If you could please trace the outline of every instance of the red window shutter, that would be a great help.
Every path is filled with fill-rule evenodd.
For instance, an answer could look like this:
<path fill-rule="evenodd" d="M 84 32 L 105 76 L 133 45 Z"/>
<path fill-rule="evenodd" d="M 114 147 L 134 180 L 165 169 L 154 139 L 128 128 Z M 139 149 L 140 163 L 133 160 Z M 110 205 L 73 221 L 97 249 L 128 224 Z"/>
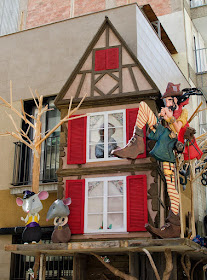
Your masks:
<path fill-rule="evenodd" d="M 67 164 L 82 164 L 86 163 L 86 135 L 87 121 L 87 117 L 83 117 L 78 119 L 70 120 L 68 123 L 68 137 L 67 158 Z"/>
<path fill-rule="evenodd" d="M 106 50 L 107 51 L 106 56 L 106 69 L 115 69 L 119 68 L 119 48 L 111 48 Z"/>
<path fill-rule="evenodd" d="M 148 219 L 147 200 L 147 180 L 146 175 L 136 175 L 134 176 L 127 176 L 127 231 L 131 232 L 132 231 L 146 231 L 145 226 L 146 223 L 148 223 Z"/>
<path fill-rule="evenodd" d="M 71 199 L 71 205 L 69 206 L 70 212 L 68 219 L 68 223 L 72 234 L 83 234 L 84 232 L 84 213 L 85 193 L 85 180 L 68 180 L 66 181 L 66 185 L 65 198 L 70 197 Z"/>
<path fill-rule="evenodd" d="M 130 140 L 133 134 L 134 127 L 136 123 L 136 120 L 138 112 L 138 108 L 134 108 L 132 109 L 126 109 L 126 137 L 127 143 Z M 146 158 L 146 126 L 143 128 L 144 134 L 145 151 L 144 153 L 137 156 L 137 158 Z"/>
<path fill-rule="evenodd" d="M 99 71 L 106 70 L 106 50 L 99 50 L 95 51 L 95 71 Z"/>

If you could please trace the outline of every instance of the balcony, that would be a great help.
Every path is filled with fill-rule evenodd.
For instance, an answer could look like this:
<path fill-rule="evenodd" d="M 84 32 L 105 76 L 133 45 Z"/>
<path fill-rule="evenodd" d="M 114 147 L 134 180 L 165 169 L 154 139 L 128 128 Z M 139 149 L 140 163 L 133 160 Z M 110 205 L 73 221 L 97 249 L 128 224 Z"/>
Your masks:
<path fill-rule="evenodd" d="M 190 6 L 191 8 L 200 7 L 206 5 L 207 5 L 207 0 L 190 0 Z"/>
<path fill-rule="evenodd" d="M 201 35 L 205 43 L 206 46 L 207 44 L 207 34 L 206 30 L 207 22 L 207 0 L 192 0 L 190 1 L 191 13 L 191 18 L 197 30 Z"/>
<path fill-rule="evenodd" d="M 57 182 L 57 177 L 56 172 L 59 167 L 59 148 L 60 138 L 59 134 L 52 137 L 48 137 L 44 143 L 42 149 L 40 168 L 40 183 Z M 12 186 L 30 185 L 32 182 L 32 161 L 33 157 L 32 154 L 32 150 L 30 149 L 24 144 L 20 142 L 15 142 L 14 164 Z"/>
<path fill-rule="evenodd" d="M 203 49 L 198 49 L 195 51 L 196 63 L 196 73 L 199 74 L 203 73 L 207 73 L 207 48 L 201 48 Z"/>

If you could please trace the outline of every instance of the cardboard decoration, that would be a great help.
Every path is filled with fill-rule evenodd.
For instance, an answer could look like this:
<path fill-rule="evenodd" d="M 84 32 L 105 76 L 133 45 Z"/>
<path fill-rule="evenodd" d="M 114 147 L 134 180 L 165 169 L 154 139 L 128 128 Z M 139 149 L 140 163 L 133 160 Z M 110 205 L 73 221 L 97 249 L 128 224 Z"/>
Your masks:
<path fill-rule="evenodd" d="M 38 243 L 40 240 L 42 235 L 41 230 L 39 223 L 40 218 L 39 213 L 43 208 L 41 201 L 47 199 L 49 195 L 47 191 L 43 191 L 37 194 L 28 190 L 27 190 L 22 193 L 24 194 L 23 199 L 22 199 L 18 197 L 16 198 L 16 202 L 18 206 L 22 206 L 23 211 L 27 213 L 27 214 L 26 218 L 21 217 L 21 220 L 25 222 L 26 224 L 25 228 L 22 234 L 22 239 L 24 243 L 24 244 L 33 243 Z"/>
<path fill-rule="evenodd" d="M 50 207 L 48 211 L 46 219 L 47 221 L 54 218 L 54 231 L 53 231 L 51 239 L 53 243 L 68 243 L 71 237 L 71 233 L 70 229 L 68 225 L 68 216 L 70 213 L 69 207 L 68 207 L 71 203 L 71 198 L 68 198 L 63 200 L 58 199 L 55 201 L 53 203 Z"/>

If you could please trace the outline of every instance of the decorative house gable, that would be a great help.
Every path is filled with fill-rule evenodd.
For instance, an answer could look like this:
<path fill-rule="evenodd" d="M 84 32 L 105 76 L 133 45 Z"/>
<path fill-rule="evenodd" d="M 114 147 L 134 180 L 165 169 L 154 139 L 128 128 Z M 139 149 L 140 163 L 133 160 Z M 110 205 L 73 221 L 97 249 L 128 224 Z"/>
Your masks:
<path fill-rule="evenodd" d="M 111 23 L 108 18 L 106 18 L 75 69 L 61 90 L 55 101 L 56 106 L 63 104 L 67 104 L 73 95 L 75 101 L 80 99 L 87 93 L 86 101 L 106 99 L 116 97 L 120 97 L 138 95 L 158 95 L 159 91 L 155 84 L 143 68 L 133 53 Z"/>

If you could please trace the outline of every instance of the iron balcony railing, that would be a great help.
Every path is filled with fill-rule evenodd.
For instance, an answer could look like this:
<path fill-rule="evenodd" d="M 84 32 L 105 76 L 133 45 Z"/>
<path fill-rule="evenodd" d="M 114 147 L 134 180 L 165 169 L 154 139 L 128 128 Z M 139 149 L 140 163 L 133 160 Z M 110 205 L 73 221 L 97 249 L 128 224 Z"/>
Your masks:
<path fill-rule="evenodd" d="M 193 8 L 202 6 L 207 5 L 207 0 L 190 0 L 190 7 Z"/>
<path fill-rule="evenodd" d="M 203 49 L 199 49 L 195 50 L 196 64 L 196 69 L 197 73 L 202 73 L 207 72 L 207 48 L 201 48 Z"/>
<path fill-rule="evenodd" d="M 60 137 L 61 136 L 57 135 L 52 137 L 48 137 L 42 145 L 41 159 L 40 166 L 40 183 L 53 182 L 57 182 L 57 177 L 56 172 L 59 167 L 59 147 Z M 33 159 L 32 150 L 27 146 L 21 142 L 15 142 L 14 164 L 12 185 L 26 185 L 31 184 L 32 180 L 32 167 Z"/>

